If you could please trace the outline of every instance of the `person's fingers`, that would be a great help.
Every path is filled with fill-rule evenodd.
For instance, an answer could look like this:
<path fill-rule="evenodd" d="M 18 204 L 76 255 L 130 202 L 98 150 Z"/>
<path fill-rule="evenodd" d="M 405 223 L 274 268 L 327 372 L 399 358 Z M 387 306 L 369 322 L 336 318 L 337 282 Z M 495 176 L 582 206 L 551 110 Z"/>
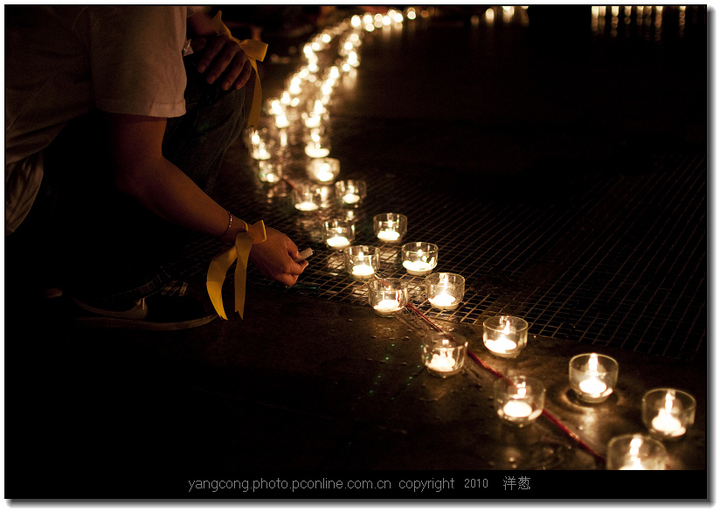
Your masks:
<path fill-rule="evenodd" d="M 277 278 L 278 281 L 286 286 L 291 287 L 295 285 L 298 279 L 298 276 L 293 274 L 283 274 Z"/>
<path fill-rule="evenodd" d="M 207 79 L 208 83 L 212 84 L 224 73 L 228 72 L 232 73 L 234 69 L 230 66 L 233 61 L 236 52 L 226 46 L 222 51 L 218 53 L 212 63 L 207 75 Z M 235 76 L 240 73 L 238 71 Z"/>
<path fill-rule="evenodd" d="M 221 51 L 229 39 L 225 36 L 219 36 L 212 39 L 209 44 L 206 44 L 201 58 L 196 69 L 201 73 L 205 72 Z M 208 76 L 208 82 L 211 83 L 210 78 Z"/>
<path fill-rule="evenodd" d="M 252 66 L 249 60 L 245 59 L 243 64 L 241 68 L 241 71 L 237 77 L 234 81 L 234 86 L 232 80 L 226 80 L 223 84 L 223 88 L 227 90 L 232 86 L 236 89 L 240 89 L 246 85 L 251 76 L 252 70 Z"/>

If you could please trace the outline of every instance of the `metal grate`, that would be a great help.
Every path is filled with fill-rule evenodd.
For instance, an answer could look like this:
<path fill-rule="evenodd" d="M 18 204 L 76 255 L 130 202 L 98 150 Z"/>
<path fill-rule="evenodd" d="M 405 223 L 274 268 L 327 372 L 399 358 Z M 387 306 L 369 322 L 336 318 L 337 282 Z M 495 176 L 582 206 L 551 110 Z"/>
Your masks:
<path fill-rule="evenodd" d="M 347 276 L 340 255 L 322 246 L 320 227 L 326 218 L 351 215 L 356 223 L 356 244 L 376 245 L 382 249 L 382 276 L 409 279 L 413 303 L 431 318 L 476 324 L 497 313 L 515 314 L 529 320 L 533 334 L 689 360 L 705 357 L 707 338 L 706 185 L 707 157 L 684 150 L 648 153 L 631 162 L 588 162 L 608 138 L 600 120 L 565 127 L 562 115 L 546 117 L 546 101 L 523 103 L 503 118 L 491 106 L 512 107 L 530 84 L 560 86 L 566 82 L 537 80 L 538 53 L 503 39 L 522 35 L 514 31 L 479 28 L 468 42 L 462 30 L 442 30 L 442 23 L 422 31 L 414 28 L 401 39 L 376 37 L 363 47 L 365 68 L 357 96 L 336 97 L 331 119 L 332 155 L 342 163 L 341 179 L 365 179 L 369 194 L 361 209 L 348 212 L 334 206 L 313 215 L 301 214 L 291 206 L 288 183 L 265 187 L 257 180 L 253 162 L 240 141 L 228 150 L 215 198 L 250 222 L 259 219 L 290 236 L 301 248 L 312 247 L 316 252 L 292 293 L 365 306 L 365 287 Z M 463 303 L 453 312 L 439 312 L 425 300 L 421 278 L 408 276 L 398 261 L 399 247 L 379 244 L 372 231 L 372 215 L 389 211 L 406 214 L 410 223 L 404 241 L 429 241 L 441 247 L 437 271 L 456 272 L 467 278 Z M 492 94 L 495 101 L 462 108 L 452 101 L 417 119 L 402 109 L 379 116 L 362 105 L 395 105 L 377 95 L 415 90 L 426 50 L 435 49 L 438 35 L 462 45 L 470 54 L 458 53 L 456 62 L 443 53 L 453 96 L 479 98 L 472 86 Z M 641 53 L 627 51 L 631 64 L 605 74 L 580 72 L 577 82 L 599 96 L 573 96 L 574 102 L 594 101 L 617 89 L 614 79 L 636 69 L 638 61 L 647 64 L 636 73 L 628 98 L 634 98 L 658 62 Z M 216 241 L 197 237 L 176 266 L 176 271 L 203 277 L 212 256 L 220 249 Z M 293 183 L 306 180 L 306 158 L 298 146 L 300 133 L 290 133 L 284 171 Z M 704 10 L 689 9 L 684 42 L 704 37 Z M 617 110 L 588 110 L 588 115 L 633 117 L 620 105 Z M 526 151 L 509 158 L 485 159 L 491 145 L 499 145 L 498 154 Z M 251 269 L 250 286 L 278 286 Z M 535 168 L 502 168 L 514 162 L 542 162 Z M 600 52 L 593 64 L 600 70 L 610 69 Z M 671 65 L 667 75 L 659 73 L 658 83 L 679 75 Z M 474 38 L 483 36 L 492 52 L 486 53 Z M 539 156 L 574 166 L 559 169 Z M 566 99 L 560 92 L 561 100 L 552 104 L 564 114 Z M 665 105 L 666 90 L 654 92 L 662 99 L 648 104 Z M 382 88 L 390 72 L 398 87 Z M 517 77 L 502 88 L 494 82 L 508 76 Z M 281 77 L 263 81 L 264 90 Z M 629 44 L 641 34 L 626 39 L 612 37 Z M 556 69 L 559 62 L 549 59 L 550 69 Z M 519 111 L 524 122 L 512 121 Z"/>
<path fill-rule="evenodd" d="M 321 222 L 330 217 L 350 216 L 356 220 L 356 243 L 381 247 L 381 277 L 399 277 L 410 282 L 412 303 L 431 318 L 467 323 L 481 323 L 484 318 L 498 313 L 519 315 L 529 321 L 533 334 L 691 360 L 706 351 L 706 162 L 704 157 L 654 157 L 652 172 L 636 175 L 594 172 L 566 179 L 563 200 L 531 200 L 531 192 L 521 201 L 467 200 L 459 190 L 437 188 L 431 178 L 433 169 L 391 173 L 372 168 L 341 173 L 340 179 L 359 178 L 368 181 L 368 197 L 360 209 L 347 211 L 335 206 L 311 215 L 298 213 L 290 203 L 288 183 L 264 187 L 255 177 L 254 164 L 240 144 L 230 149 L 219 188 L 222 203 L 236 211 L 251 212 L 246 220 L 264 219 L 266 224 L 288 234 L 301 248 L 312 247 L 316 253 L 296 286 L 290 292 L 327 300 L 366 305 L 365 286 L 353 280 L 344 270 L 342 255 L 321 244 Z M 441 247 L 437 271 L 455 272 L 465 276 L 467 287 L 463 303 L 453 312 L 438 312 L 425 299 L 421 277 L 407 276 L 399 261 L 399 247 L 378 242 L 372 231 L 372 215 L 389 211 L 406 214 L 409 226 L 404 241 L 427 241 Z M 186 260 L 185 273 L 204 274 L 208 261 L 219 248 L 214 242 L 199 238 L 189 249 L 194 256 Z M 290 153 L 286 170 L 291 181 L 305 180 L 303 157 Z M 253 269 L 248 275 L 251 286 L 277 286 Z"/>

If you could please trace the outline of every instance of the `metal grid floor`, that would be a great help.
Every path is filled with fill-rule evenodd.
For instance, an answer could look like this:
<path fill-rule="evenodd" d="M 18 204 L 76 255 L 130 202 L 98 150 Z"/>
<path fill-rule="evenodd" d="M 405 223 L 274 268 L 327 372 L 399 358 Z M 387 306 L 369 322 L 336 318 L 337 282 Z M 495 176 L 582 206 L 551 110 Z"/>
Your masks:
<path fill-rule="evenodd" d="M 315 253 L 297 285 L 287 291 L 324 300 L 367 305 L 365 286 L 345 273 L 341 254 L 322 245 L 321 222 L 332 217 L 351 217 L 356 223 L 356 243 L 381 247 L 383 276 L 410 280 L 412 304 L 432 318 L 477 325 L 492 314 L 513 314 L 527 319 L 532 334 L 688 360 L 704 359 L 707 350 L 706 155 L 699 149 L 669 149 L 657 141 L 625 163 L 603 156 L 593 160 L 607 136 L 602 123 L 573 124 L 571 128 L 545 123 L 543 115 L 520 123 L 481 123 L 476 111 L 456 111 L 450 117 L 408 116 L 406 110 L 379 115 L 360 106 L 377 105 L 376 95 L 392 90 L 381 86 L 392 72 L 396 91 L 416 84 L 402 82 L 404 70 L 425 68 L 415 60 L 429 42 L 461 32 L 457 27 L 442 31 L 442 23 L 405 33 L 402 39 L 379 37 L 362 48 L 367 72 L 362 75 L 360 91 L 338 99 L 330 117 L 331 156 L 341 160 L 340 179 L 365 179 L 369 193 L 361 208 L 347 211 L 336 206 L 308 215 L 294 210 L 286 181 L 270 187 L 259 182 L 254 163 L 240 141 L 229 149 L 216 190 L 217 200 L 249 221 L 264 220 L 266 224 L 286 233 L 301 248 L 312 247 Z M 448 313 L 432 308 L 425 298 L 421 278 L 407 275 L 399 260 L 399 247 L 378 243 L 372 228 L 372 215 L 388 212 L 402 213 L 409 218 L 404 242 L 424 241 L 440 246 L 437 271 L 460 273 L 466 280 L 466 292 L 460 307 Z M 517 76 L 517 63 L 535 62 L 539 54 L 521 45 L 524 33 L 510 30 L 482 31 L 474 35 L 505 42 L 496 49 L 521 53 L 501 53 L 508 61 L 482 52 L 461 57 L 460 62 L 480 62 L 492 76 Z M 517 139 L 527 142 L 547 141 L 546 154 L 576 167 L 557 170 L 552 163 L 530 169 L 498 168 L 506 162 L 529 160 L 512 152 L 522 148 Z M 211 257 L 220 249 L 216 241 L 197 237 L 176 267 L 187 275 L 204 276 Z M 307 158 L 299 147 L 301 134 L 289 132 L 284 171 L 291 182 L 305 182 Z M 453 94 L 473 96 L 455 89 L 469 80 L 466 65 L 447 65 L 459 74 L 447 79 Z M 273 79 L 278 89 L 292 66 L 280 67 L 262 83 L 272 97 Z M 511 158 L 483 161 L 483 150 L 496 143 Z M 248 285 L 280 287 L 251 268 Z M 604 90 L 594 72 L 588 84 L 595 91 Z M 696 19 L 701 9 L 687 19 L 704 27 L 704 19 Z M 645 54 L 634 46 L 623 58 Z M 475 140 L 486 142 L 482 149 L 470 147 Z M 356 101 L 370 90 L 370 100 Z M 403 58 L 385 59 L 390 51 Z M 608 64 L 601 60 L 595 64 L 604 70 Z M 498 97 L 499 106 L 513 104 Z M 516 37 L 515 46 L 509 44 L 506 37 Z M 489 89 L 502 97 L 503 89 Z M 615 90 L 610 72 L 610 90 Z"/>
<path fill-rule="evenodd" d="M 495 314 L 512 314 L 527 319 L 532 334 L 689 360 L 706 356 L 706 161 L 704 156 L 653 156 L 651 173 L 637 174 L 590 172 L 569 179 L 563 200 L 467 200 L 459 190 L 443 190 L 413 174 L 383 172 L 375 168 L 342 172 L 339 179 L 366 179 L 369 193 L 359 210 L 345 210 L 336 205 L 309 215 L 295 211 L 289 196 L 290 187 L 285 181 L 274 186 L 262 185 L 242 144 L 237 144 L 227 153 L 224 178 L 218 187 L 222 203 L 236 211 L 253 212 L 249 222 L 262 218 L 267 224 L 289 235 L 300 248 L 312 247 L 316 253 L 291 293 L 366 306 L 366 287 L 346 274 L 341 253 L 324 247 L 321 234 L 322 221 L 335 217 L 350 217 L 356 221 L 356 243 L 381 247 L 381 276 L 408 279 L 412 303 L 431 318 L 477 324 Z M 372 215 L 391 211 L 408 216 L 408 231 L 402 242 L 421 241 L 436 243 L 440 249 L 437 272 L 456 272 L 466 277 L 466 293 L 460 306 L 453 311 L 434 310 L 424 296 L 421 277 L 409 276 L 399 262 L 399 246 L 379 243 L 372 230 Z M 185 260 L 184 272 L 202 276 L 218 247 L 215 242 L 198 238 L 189 250 L 193 257 Z M 289 154 L 285 171 L 291 182 L 306 180 L 303 156 Z M 278 286 L 251 269 L 248 280 L 250 286 Z"/>

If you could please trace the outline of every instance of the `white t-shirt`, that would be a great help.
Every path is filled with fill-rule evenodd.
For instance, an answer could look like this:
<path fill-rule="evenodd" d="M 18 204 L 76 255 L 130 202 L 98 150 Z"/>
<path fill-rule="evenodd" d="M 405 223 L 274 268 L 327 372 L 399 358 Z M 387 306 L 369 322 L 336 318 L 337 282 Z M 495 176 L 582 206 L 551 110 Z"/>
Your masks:
<path fill-rule="evenodd" d="M 185 114 L 184 91 L 187 82 L 181 53 L 186 37 L 187 7 L 159 6 L 97 6 L 6 6 L 6 62 L 5 66 L 6 142 L 6 235 L 15 230 L 26 216 L 37 194 L 43 174 L 42 152 L 56 138 L 67 122 L 97 108 L 107 112 L 171 118 Z"/>

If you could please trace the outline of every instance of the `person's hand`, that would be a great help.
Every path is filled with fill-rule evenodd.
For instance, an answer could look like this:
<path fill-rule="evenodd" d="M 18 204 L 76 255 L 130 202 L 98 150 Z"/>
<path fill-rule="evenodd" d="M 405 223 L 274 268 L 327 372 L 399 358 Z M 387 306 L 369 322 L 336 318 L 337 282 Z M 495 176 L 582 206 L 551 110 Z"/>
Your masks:
<path fill-rule="evenodd" d="M 307 260 L 297 263 L 292 260 L 300 256 L 297 246 L 283 233 L 271 228 L 266 227 L 267 240 L 253 245 L 249 257 L 250 262 L 254 265 L 266 276 L 288 286 L 293 286 L 308 264 Z"/>
<path fill-rule="evenodd" d="M 193 39 L 193 52 L 202 54 L 197 66 L 198 72 L 203 73 L 207 72 L 207 82 L 211 84 L 222 78 L 221 86 L 224 91 L 231 88 L 238 89 L 243 88 L 251 76 L 252 66 L 247 56 L 240 46 L 238 42 L 224 35 L 219 35 L 208 38 Z"/>

